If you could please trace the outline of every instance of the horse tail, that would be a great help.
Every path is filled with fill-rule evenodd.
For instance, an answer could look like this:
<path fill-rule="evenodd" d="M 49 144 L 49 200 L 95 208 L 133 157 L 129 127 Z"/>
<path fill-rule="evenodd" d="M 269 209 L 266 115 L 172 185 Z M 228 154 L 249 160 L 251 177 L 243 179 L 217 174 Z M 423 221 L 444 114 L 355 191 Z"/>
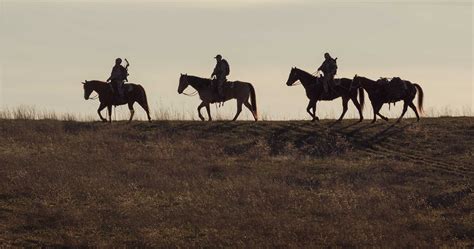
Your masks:
<path fill-rule="evenodd" d="M 147 109 L 147 110 L 149 109 L 149 105 L 148 104 L 146 92 L 142 86 L 141 88 L 142 92 L 142 96 L 143 102 Z"/>
<path fill-rule="evenodd" d="M 256 95 L 255 90 L 252 84 L 249 83 L 250 93 L 252 109 L 253 109 L 254 115 L 256 122 L 258 119 L 258 115 L 257 108 Z"/>
<path fill-rule="evenodd" d="M 365 103 L 365 96 L 364 89 L 361 87 L 357 88 L 359 89 L 359 99 L 361 110 L 362 111 L 363 111 Z"/>
<path fill-rule="evenodd" d="M 145 90 L 141 85 L 137 85 L 138 89 L 138 93 L 137 100 L 136 100 L 142 107 L 146 112 L 148 120 L 151 122 L 150 112 L 149 111 L 149 107 L 147 99 L 146 91 Z"/>
<path fill-rule="evenodd" d="M 416 84 L 413 84 L 417 90 L 418 94 L 418 109 L 422 115 L 424 113 L 423 106 L 424 93 L 420 85 L 419 85 L 415 83 Z"/>

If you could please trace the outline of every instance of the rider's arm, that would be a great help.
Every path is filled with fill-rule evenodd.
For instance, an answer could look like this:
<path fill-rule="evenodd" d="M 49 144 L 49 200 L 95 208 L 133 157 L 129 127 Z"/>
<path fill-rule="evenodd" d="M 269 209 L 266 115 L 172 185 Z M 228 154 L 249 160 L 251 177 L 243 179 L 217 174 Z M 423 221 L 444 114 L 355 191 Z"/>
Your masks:
<path fill-rule="evenodd" d="M 114 67 L 111 72 L 110 76 L 107 80 L 107 82 L 111 81 L 114 76 L 115 72 L 115 67 Z"/>
<path fill-rule="evenodd" d="M 217 65 L 214 69 L 212 75 L 211 73 L 211 78 L 216 75 L 217 75 Z"/>
<path fill-rule="evenodd" d="M 318 71 L 322 71 L 322 70 L 325 65 L 325 60 L 317 70 Z"/>

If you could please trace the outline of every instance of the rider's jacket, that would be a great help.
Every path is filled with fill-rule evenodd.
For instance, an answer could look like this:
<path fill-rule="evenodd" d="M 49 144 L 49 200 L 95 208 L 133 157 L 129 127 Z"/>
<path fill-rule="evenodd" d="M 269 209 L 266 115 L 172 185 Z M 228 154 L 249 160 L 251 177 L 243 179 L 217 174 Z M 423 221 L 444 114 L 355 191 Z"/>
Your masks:
<path fill-rule="evenodd" d="M 111 75 L 109 78 L 109 80 L 114 81 L 126 81 L 128 74 L 127 69 L 121 65 L 115 65 L 112 70 Z"/>
<path fill-rule="evenodd" d="M 219 78 L 222 77 L 226 77 L 230 72 L 230 68 L 228 63 L 225 59 L 221 59 L 223 60 L 217 62 L 212 74 L 213 77 L 214 75 Z"/>
<path fill-rule="evenodd" d="M 323 71 L 324 75 L 335 75 L 337 72 L 337 64 L 336 59 L 331 58 L 327 58 L 318 69 L 319 72 L 319 70 Z"/>

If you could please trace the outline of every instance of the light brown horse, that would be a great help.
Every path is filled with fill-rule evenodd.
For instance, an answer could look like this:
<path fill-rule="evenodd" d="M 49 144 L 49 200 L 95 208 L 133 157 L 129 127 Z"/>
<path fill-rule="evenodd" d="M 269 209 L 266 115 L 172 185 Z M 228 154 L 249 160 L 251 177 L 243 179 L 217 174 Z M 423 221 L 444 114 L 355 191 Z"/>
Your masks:
<path fill-rule="evenodd" d="M 112 105 L 113 106 L 128 104 L 130 112 L 129 122 L 132 120 L 135 112 L 133 106 L 134 102 L 138 102 L 139 104 L 146 112 L 148 120 L 151 122 L 151 118 L 149 114 L 149 110 L 146 93 L 144 89 L 141 85 L 137 84 L 130 83 L 124 84 L 125 91 L 125 96 L 122 100 L 118 100 L 114 98 L 113 90 L 109 83 L 104 82 L 96 80 L 88 81 L 83 82 L 84 93 L 84 97 L 87 101 L 93 91 L 97 92 L 100 103 L 99 107 L 97 111 L 101 120 L 106 123 L 108 120 L 102 117 L 101 112 L 107 106 L 109 118 L 109 122 L 111 122 Z"/>
<path fill-rule="evenodd" d="M 413 103 L 416 94 L 418 91 L 418 108 L 422 114 L 423 112 L 423 103 L 424 93 L 420 85 L 396 78 L 398 79 L 394 82 L 389 82 L 383 83 L 355 75 L 352 81 L 356 84 L 360 84 L 367 92 L 372 104 L 374 115 L 372 123 L 375 123 L 377 115 L 388 122 L 388 118 L 379 113 L 381 108 L 384 103 L 393 103 L 404 100 L 404 105 L 402 113 L 397 122 L 400 122 L 407 110 L 408 105 L 415 113 L 418 121 L 421 120 L 415 105 Z"/>
<path fill-rule="evenodd" d="M 237 81 L 224 83 L 223 89 L 224 97 L 224 101 L 221 101 L 218 97 L 216 88 L 211 79 L 202 78 L 185 74 L 181 74 L 179 81 L 178 92 L 180 95 L 189 85 L 196 89 L 202 102 L 197 108 L 200 120 L 204 121 L 205 120 L 200 111 L 205 106 L 210 120 L 208 121 L 212 121 L 210 110 L 210 104 L 213 103 L 224 102 L 233 99 L 237 99 L 237 112 L 234 117 L 233 122 L 237 119 L 242 110 L 242 105 L 245 105 L 251 112 L 256 122 L 258 119 L 256 97 L 255 90 L 251 83 Z M 249 97 L 251 102 L 249 104 Z"/>

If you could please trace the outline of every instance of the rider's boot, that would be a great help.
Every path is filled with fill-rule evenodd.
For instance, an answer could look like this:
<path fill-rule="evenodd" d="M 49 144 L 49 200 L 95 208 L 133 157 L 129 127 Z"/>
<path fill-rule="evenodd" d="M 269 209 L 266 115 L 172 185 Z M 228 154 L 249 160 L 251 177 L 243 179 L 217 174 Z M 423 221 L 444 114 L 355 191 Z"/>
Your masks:
<path fill-rule="evenodd" d="M 324 79 L 323 84 L 324 91 L 327 95 L 328 91 L 328 84 L 327 80 L 325 80 Z"/>
<path fill-rule="evenodd" d="M 219 98 L 219 102 L 222 102 L 222 106 L 223 105 L 225 98 L 223 89 L 223 85 L 224 84 L 220 83 L 218 85 L 218 92 Z"/>

